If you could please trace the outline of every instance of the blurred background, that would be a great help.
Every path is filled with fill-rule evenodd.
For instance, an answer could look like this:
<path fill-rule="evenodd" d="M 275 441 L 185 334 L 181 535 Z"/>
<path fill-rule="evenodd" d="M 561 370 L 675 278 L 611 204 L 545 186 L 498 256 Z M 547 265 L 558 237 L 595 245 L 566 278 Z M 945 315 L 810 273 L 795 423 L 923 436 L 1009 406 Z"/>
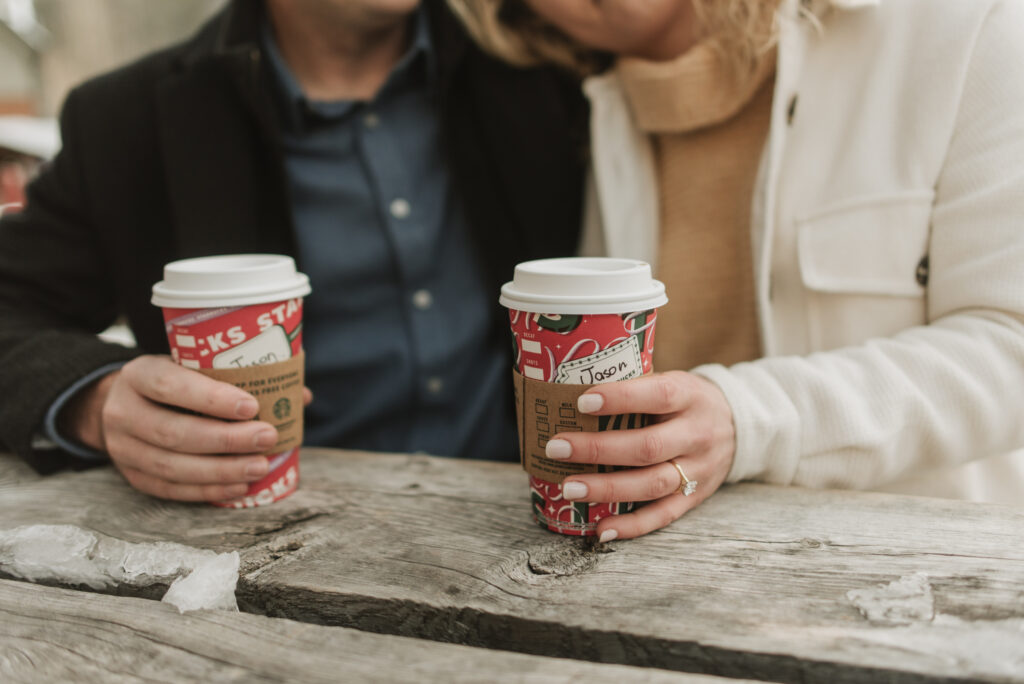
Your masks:
<path fill-rule="evenodd" d="M 86 79 L 189 36 L 213 13 L 223 5 L 226 0 L 0 0 L 0 205 L 19 204 L 22 200 L 23 186 L 38 169 L 39 164 L 60 149 L 55 119 L 65 96 L 70 88 Z"/>

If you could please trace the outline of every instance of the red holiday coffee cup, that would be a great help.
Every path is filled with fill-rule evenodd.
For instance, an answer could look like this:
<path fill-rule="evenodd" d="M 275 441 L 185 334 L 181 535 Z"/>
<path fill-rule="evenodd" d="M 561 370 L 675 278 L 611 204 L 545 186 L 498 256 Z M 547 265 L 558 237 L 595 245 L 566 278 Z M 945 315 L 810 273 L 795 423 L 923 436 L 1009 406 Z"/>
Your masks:
<path fill-rule="evenodd" d="M 275 426 L 280 439 L 267 454 L 270 470 L 264 478 L 251 484 L 245 496 L 231 502 L 210 502 L 217 506 L 241 508 L 270 504 L 295 492 L 299 478 L 299 449 L 302 439 L 303 416 L 304 358 L 302 350 L 302 298 L 311 292 L 307 276 L 297 272 L 293 259 L 283 255 L 249 254 L 194 258 L 173 262 L 164 267 L 164 280 L 154 285 L 152 303 L 162 307 L 171 355 L 175 363 L 237 386 L 252 394 L 261 405 L 257 418 Z"/>
<path fill-rule="evenodd" d="M 546 458 L 542 452 L 548 440 L 558 433 L 573 430 L 602 430 L 641 427 L 647 416 L 636 415 L 595 417 L 578 414 L 575 399 L 591 385 L 635 378 L 653 371 L 652 359 L 657 308 L 667 303 L 663 284 L 652 278 L 650 266 L 639 260 L 583 257 L 531 261 L 517 265 L 513 281 L 502 286 L 500 303 L 508 308 L 515 346 L 516 400 L 522 463 L 530 475 L 531 504 L 538 524 L 552 531 L 572 535 L 595 535 L 599 519 L 633 510 L 634 502 L 591 503 L 566 501 L 562 496 L 561 481 L 570 474 L 609 471 L 610 467 L 560 463 Z"/>

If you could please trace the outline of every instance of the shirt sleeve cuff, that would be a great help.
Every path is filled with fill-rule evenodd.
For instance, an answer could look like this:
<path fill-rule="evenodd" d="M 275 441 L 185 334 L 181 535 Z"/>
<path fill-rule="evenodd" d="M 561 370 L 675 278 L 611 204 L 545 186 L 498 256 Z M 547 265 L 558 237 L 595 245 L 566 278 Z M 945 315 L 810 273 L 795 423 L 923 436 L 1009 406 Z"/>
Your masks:
<path fill-rule="evenodd" d="M 43 434 L 39 435 L 32 442 L 39 443 L 48 440 L 61 449 L 81 459 L 89 461 L 107 460 L 106 454 L 85 446 L 61 435 L 57 428 L 57 418 L 61 410 L 74 395 L 82 389 L 101 377 L 121 368 L 126 362 L 115 362 L 103 366 L 84 376 L 67 388 L 51 405 L 44 419 Z"/>

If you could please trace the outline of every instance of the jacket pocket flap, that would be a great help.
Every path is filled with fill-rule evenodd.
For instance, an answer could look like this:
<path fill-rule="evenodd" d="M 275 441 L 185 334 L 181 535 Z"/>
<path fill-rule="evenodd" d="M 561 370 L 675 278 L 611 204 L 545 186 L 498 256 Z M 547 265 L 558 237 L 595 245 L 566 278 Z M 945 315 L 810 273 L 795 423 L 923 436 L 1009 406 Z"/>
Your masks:
<path fill-rule="evenodd" d="M 797 222 L 797 247 L 800 273 L 806 287 L 821 292 L 848 293 L 900 296 L 920 296 L 925 291 L 917 276 L 918 267 L 927 252 L 933 192 L 923 191 L 894 197 L 854 203 L 826 210 Z"/>

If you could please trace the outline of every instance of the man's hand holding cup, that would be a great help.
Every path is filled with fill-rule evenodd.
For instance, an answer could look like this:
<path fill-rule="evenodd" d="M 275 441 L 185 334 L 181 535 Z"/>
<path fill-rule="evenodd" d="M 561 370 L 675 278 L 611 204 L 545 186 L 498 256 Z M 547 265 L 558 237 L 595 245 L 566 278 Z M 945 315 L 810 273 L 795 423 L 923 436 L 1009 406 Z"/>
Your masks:
<path fill-rule="evenodd" d="M 134 488 L 153 496 L 181 501 L 216 501 L 234 499 L 246 495 L 250 483 L 264 478 L 268 471 L 268 459 L 262 454 L 277 442 L 277 432 L 269 423 L 253 420 L 260 406 L 249 393 L 177 365 L 167 356 L 147 355 L 136 358 L 121 369 L 99 379 L 62 411 L 62 430 L 94 449 L 106 451 L 119 471 Z"/>
<path fill-rule="evenodd" d="M 299 452 L 303 430 L 303 408 L 313 398 L 304 385 L 304 354 L 302 348 L 302 300 L 310 291 L 308 277 L 297 272 L 292 258 L 279 255 L 252 254 L 203 257 L 173 262 L 164 267 L 164 280 L 153 285 L 153 303 L 162 308 L 171 356 L 146 355 L 139 357 L 80 392 L 60 413 L 60 430 L 97 450 L 105 450 L 132 487 L 154 496 L 183 501 L 204 501 L 237 508 L 269 504 L 291 494 L 297 488 Z"/>

